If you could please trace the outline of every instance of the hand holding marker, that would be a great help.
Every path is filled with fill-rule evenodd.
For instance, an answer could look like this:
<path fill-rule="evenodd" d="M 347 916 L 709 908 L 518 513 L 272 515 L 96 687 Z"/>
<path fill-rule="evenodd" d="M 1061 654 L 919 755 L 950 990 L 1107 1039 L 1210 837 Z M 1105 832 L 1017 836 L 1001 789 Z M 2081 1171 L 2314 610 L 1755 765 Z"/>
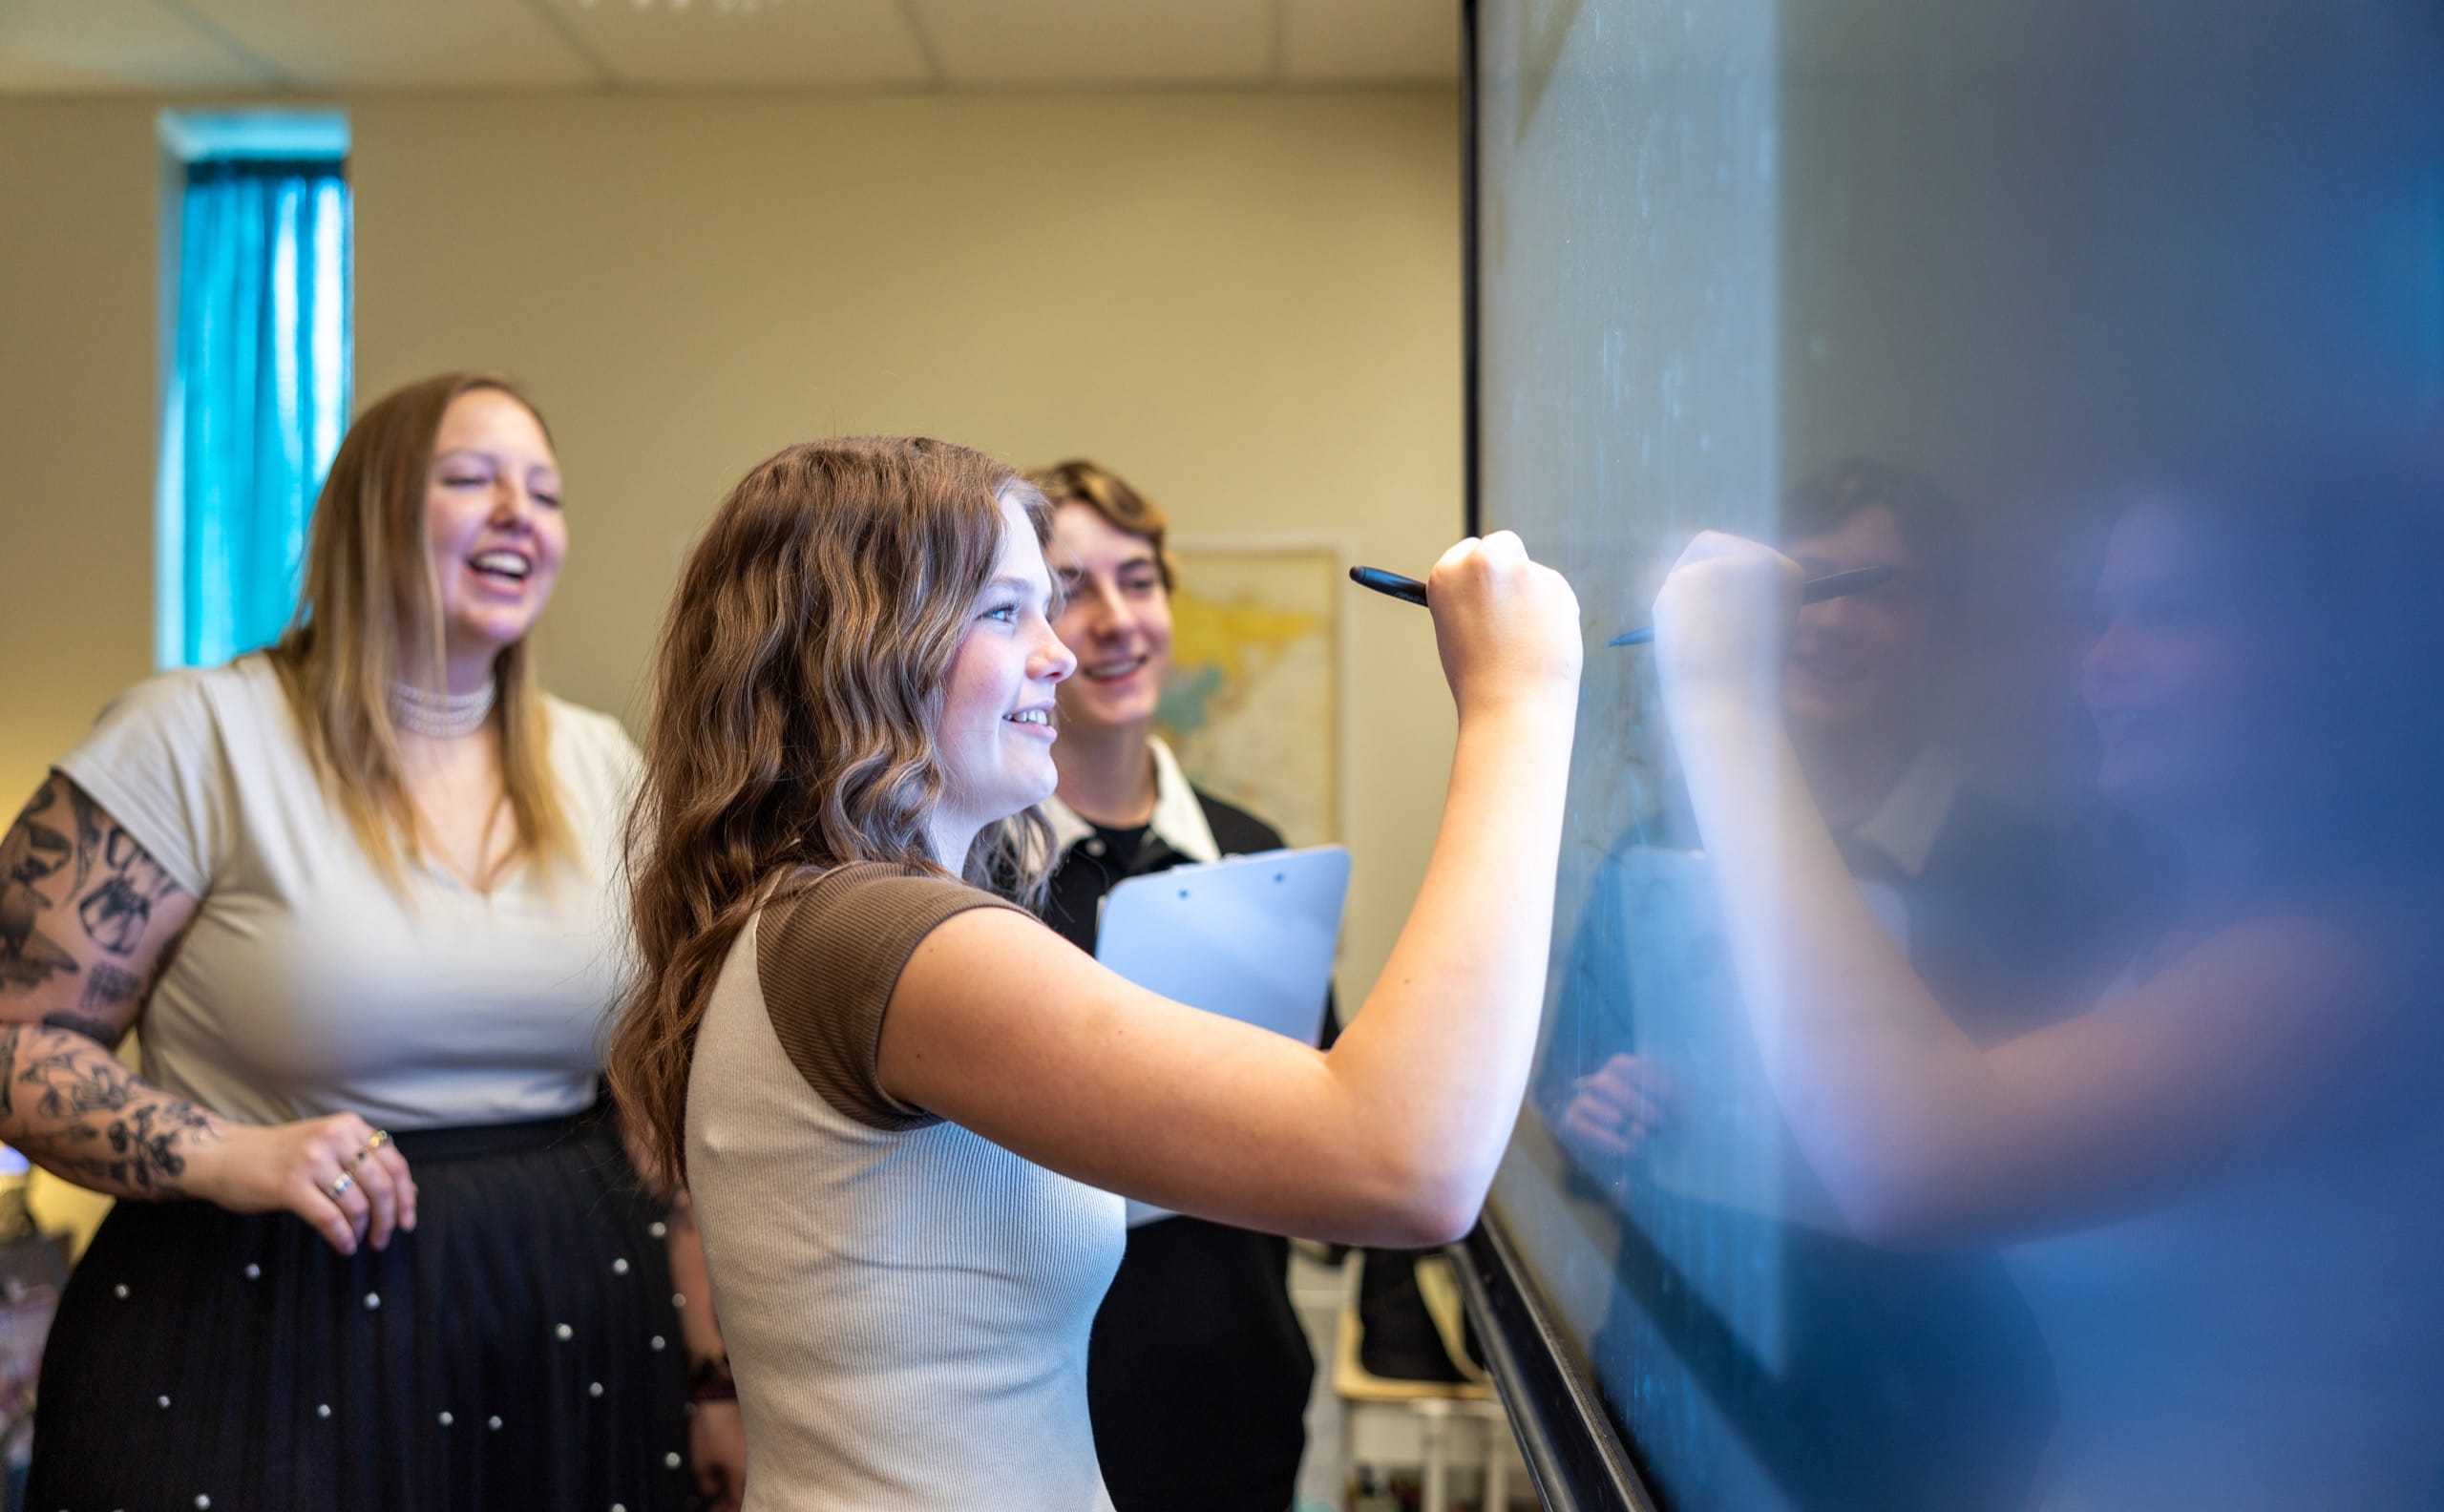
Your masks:
<path fill-rule="evenodd" d="M 1802 587 L 1801 603 L 1812 604 L 1871 589 L 1890 579 L 1895 570 L 1888 565 L 1875 565 L 1810 579 Z M 1427 602 L 1425 583 L 1378 568 L 1356 566 L 1349 570 L 1350 578 L 1361 586 L 1423 607 Z M 1653 640 L 1653 627 L 1641 627 L 1612 638 L 1607 644 L 1612 646 L 1639 645 Z"/>

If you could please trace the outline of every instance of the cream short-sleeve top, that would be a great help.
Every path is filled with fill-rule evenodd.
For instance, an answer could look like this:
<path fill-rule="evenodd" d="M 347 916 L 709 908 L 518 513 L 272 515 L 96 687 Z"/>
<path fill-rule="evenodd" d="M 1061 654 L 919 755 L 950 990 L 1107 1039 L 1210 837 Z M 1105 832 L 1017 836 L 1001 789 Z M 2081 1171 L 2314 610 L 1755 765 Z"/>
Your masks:
<path fill-rule="evenodd" d="M 880 1032 L 900 970 L 929 931 L 967 909 L 1009 905 L 940 875 L 879 862 L 842 866 L 767 903 L 733 945 L 698 1034 L 685 1115 L 688 1175 L 742 1407 L 749 1458 L 748 1512 L 1110 1512 L 1088 1418 L 1085 1379 L 1087 1334 L 1125 1247 L 1122 1198 L 1085 1186 L 889 1094 L 877 1077 Z"/>
<path fill-rule="evenodd" d="M 526 864 L 481 894 L 435 865 L 404 861 L 403 887 L 380 876 L 311 765 L 295 714 L 267 658 L 253 654 L 221 668 L 170 672 L 138 684 L 115 701 L 58 767 L 140 844 L 158 873 L 131 860 L 122 906 L 137 907 L 166 879 L 201 900 L 196 918 L 169 956 L 140 1016 L 143 1076 L 164 1089 L 243 1123 L 268 1124 L 348 1110 L 393 1130 L 531 1121 L 579 1112 L 594 1103 L 605 1017 L 624 977 L 628 952 L 618 847 L 640 763 L 634 746 L 611 718 L 548 699 L 549 766 L 578 845 L 578 866 Z"/>

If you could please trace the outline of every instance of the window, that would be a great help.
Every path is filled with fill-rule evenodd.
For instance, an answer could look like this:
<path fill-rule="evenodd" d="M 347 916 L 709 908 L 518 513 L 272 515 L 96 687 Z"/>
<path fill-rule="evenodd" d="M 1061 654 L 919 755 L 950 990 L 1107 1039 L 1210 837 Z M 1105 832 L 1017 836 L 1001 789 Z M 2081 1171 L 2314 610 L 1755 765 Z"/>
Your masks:
<path fill-rule="evenodd" d="M 342 116 L 297 113 L 172 114 L 160 119 L 166 164 L 162 415 L 157 524 L 157 661 L 161 666 L 212 665 L 272 641 L 286 623 L 296 602 L 306 521 L 348 423 L 351 358 L 351 207 L 346 170 L 348 129 Z"/>

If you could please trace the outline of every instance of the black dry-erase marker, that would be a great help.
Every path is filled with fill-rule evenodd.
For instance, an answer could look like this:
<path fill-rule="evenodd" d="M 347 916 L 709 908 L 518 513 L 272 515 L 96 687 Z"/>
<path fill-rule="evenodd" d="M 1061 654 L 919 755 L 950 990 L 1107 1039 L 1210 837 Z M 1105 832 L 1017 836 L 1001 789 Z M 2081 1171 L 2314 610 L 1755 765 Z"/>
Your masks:
<path fill-rule="evenodd" d="M 1425 584 L 1418 580 L 1381 569 L 1354 565 L 1349 571 L 1349 578 L 1359 585 L 1422 607 L 1427 603 Z"/>
<path fill-rule="evenodd" d="M 1811 579 L 1803 585 L 1801 602 L 1812 604 L 1871 589 L 1892 578 L 1895 570 L 1887 565 L 1876 565 Z M 1350 568 L 1351 580 L 1370 589 L 1418 605 L 1425 605 L 1425 585 L 1418 580 L 1383 570 L 1363 566 Z M 1645 644 L 1653 640 L 1653 627 L 1642 627 L 1612 639 L 1607 645 L 1622 646 Z"/>
<path fill-rule="evenodd" d="M 1802 586 L 1801 604 L 1813 604 L 1872 589 L 1890 579 L 1896 571 L 1891 566 L 1880 564 L 1811 579 Z M 1650 626 L 1628 632 L 1610 640 L 1609 645 L 1617 646 L 1646 644 L 1652 641 L 1654 630 Z"/>

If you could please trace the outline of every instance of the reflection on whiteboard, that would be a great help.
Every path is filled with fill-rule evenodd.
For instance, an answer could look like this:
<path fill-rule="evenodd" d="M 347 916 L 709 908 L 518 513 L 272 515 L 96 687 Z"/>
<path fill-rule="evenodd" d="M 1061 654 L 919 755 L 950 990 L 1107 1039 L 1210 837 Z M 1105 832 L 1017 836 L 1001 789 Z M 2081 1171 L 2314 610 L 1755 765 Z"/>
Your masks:
<path fill-rule="evenodd" d="M 1721 922 L 1712 867 L 1703 852 L 1636 847 L 1620 857 L 1621 938 L 1635 942 L 1627 960 L 1634 1051 L 1660 1070 L 1675 1089 L 1673 1117 L 1642 1147 L 1647 1176 L 1654 1191 L 1836 1231 L 1842 1226 L 1822 1189 L 1801 1160 L 1778 1106 L 1745 1013 Z M 1650 1235 L 1769 1369 L 1786 1357 L 1781 1278 L 1721 1265 L 1689 1250 L 1708 1238 L 1699 1227 L 1639 1212 L 1640 1198 L 1633 1186 L 1629 1207 Z M 1897 893 L 1882 884 L 1865 883 L 1862 890 L 1879 919 L 1906 948 L 1907 921 Z M 1755 1267 L 1777 1269 L 1780 1258 L 1771 1252 L 1756 1257 Z"/>

